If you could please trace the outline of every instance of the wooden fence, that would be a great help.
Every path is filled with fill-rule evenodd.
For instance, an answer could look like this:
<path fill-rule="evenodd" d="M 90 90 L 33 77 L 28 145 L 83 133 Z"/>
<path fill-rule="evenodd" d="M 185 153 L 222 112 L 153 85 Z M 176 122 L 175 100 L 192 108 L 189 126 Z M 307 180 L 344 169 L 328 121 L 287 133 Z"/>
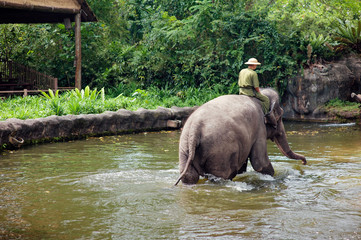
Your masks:
<path fill-rule="evenodd" d="M 4 95 L 19 94 L 23 93 L 25 96 L 30 93 L 36 93 L 40 91 L 38 90 L 46 91 L 49 89 L 58 90 L 58 79 L 36 71 L 26 66 L 16 63 L 12 61 L 6 61 L 0 60 L 0 94 Z"/>

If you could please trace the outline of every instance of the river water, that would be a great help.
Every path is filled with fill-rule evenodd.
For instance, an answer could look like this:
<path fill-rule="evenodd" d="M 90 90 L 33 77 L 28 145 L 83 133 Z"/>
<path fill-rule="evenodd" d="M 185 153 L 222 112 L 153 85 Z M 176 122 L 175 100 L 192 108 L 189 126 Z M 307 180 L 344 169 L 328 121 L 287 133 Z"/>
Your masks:
<path fill-rule="evenodd" d="M 275 177 L 258 174 L 251 169 L 245 174 L 239 175 L 232 181 L 216 179 L 200 181 L 198 185 L 172 187 L 178 176 L 178 148 L 180 132 L 143 133 L 130 135 L 103 137 L 71 142 L 46 144 L 28 147 L 13 152 L 5 151 L 0 156 L 0 239 L 271 239 L 361 239 L 361 127 L 353 124 L 285 123 L 288 139 L 293 150 L 307 157 L 308 165 L 304 166 L 300 161 L 290 160 L 283 156 L 271 141 L 268 145 L 269 155 L 275 169 Z"/>

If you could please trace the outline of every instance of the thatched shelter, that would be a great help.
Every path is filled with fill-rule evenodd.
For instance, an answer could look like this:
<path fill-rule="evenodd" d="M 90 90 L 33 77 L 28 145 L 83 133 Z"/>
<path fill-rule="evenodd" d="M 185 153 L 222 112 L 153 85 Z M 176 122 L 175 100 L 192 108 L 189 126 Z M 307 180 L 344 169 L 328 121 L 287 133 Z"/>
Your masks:
<path fill-rule="evenodd" d="M 95 21 L 97 20 L 95 16 L 89 7 L 85 0 L 0 0 L 0 24 L 5 23 L 60 23 L 64 22 L 64 19 L 69 19 L 74 22 L 75 17 L 79 12 L 81 15 L 81 21 L 84 22 Z"/>
<path fill-rule="evenodd" d="M 69 26 L 71 22 L 75 22 L 75 32 L 76 44 L 75 42 L 76 62 L 75 87 L 81 89 L 81 41 L 80 26 L 81 22 L 85 22 L 98 21 L 85 0 L 0 0 L 0 24 L 15 23 L 63 23 Z"/>

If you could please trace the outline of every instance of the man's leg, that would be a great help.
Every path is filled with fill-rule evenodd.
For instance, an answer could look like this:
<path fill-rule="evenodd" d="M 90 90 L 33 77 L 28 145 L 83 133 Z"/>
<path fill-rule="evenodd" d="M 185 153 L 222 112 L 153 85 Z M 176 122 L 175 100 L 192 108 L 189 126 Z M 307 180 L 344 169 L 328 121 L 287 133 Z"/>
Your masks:
<path fill-rule="evenodd" d="M 264 114 L 265 114 L 269 113 L 270 103 L 269 98 L 266 96 L 258 92 L 255 95 L 255 97 L 261 101 L 262 111 L 263 109 Z"/>
<path fill-rule="evenodd" d="M 275 128 L 277 127 L 277 122 L 274 116 L 270 111 L 270 102 L 268 97 L 262 94 L 258 93 L 257 92 L 256 96 L 261 102 L 262 109 L 265 115 L 265 124 L 268 124 Z"/>

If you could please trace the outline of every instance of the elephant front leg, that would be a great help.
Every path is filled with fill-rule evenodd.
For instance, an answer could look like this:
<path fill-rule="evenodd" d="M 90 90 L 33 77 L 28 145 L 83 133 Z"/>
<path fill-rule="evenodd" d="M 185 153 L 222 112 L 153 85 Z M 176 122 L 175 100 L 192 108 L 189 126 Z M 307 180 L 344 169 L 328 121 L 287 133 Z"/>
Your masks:
<path fill-rule="evenodd" d="M 260 173 L 269 175 L 273 176 L 274 174 L 274 169 L 268 157 L 267 150 L 267 146 L 266 139 L 262 140 L 260 140 L 256 141 L 256 142 L 252 148 L 250 156 L 250 161 L 254 170 Z"/>

